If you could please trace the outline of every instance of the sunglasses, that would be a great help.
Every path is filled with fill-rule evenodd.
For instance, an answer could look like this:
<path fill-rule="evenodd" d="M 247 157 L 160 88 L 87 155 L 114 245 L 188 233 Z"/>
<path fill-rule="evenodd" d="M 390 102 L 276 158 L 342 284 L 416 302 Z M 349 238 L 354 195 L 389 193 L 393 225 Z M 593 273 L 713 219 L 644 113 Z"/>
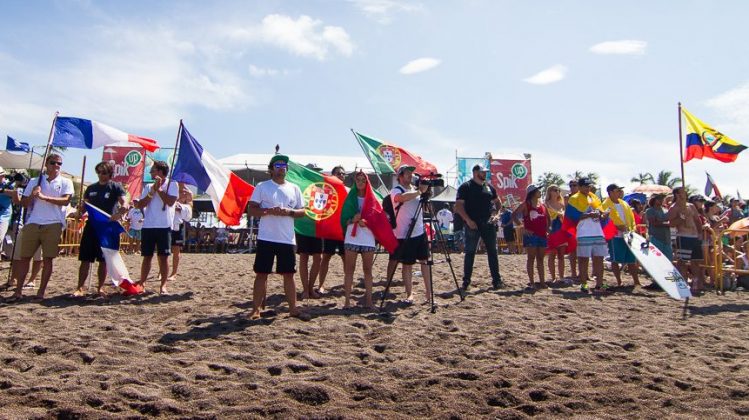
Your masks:
<path fill-rule="evenodd" d="M 109 172 L 107 171 L 96 171 L 97 174 L 105 175 L 109 175 Z"/>
<path fill-rule="evenodd" d="M 47 165 L 51 165 L 60 166 L 62 165 L 62 162 L 58 161 L 52 161 L 47 163 L 49 164 Z"/>
<path fill-rule="evenodd" d="M 274 168 L 278 169 L 283 168 L 287 168 L 288 166 L 288 164 L 287 163 L 277 162 L 278 163 L 274 163 Z"/>
<path fill-rule="evenodd" d="M 339 172 L 335 174 L 333 175 L 335 176 L 343 176 L 347 175 L 343 172 Z"/>

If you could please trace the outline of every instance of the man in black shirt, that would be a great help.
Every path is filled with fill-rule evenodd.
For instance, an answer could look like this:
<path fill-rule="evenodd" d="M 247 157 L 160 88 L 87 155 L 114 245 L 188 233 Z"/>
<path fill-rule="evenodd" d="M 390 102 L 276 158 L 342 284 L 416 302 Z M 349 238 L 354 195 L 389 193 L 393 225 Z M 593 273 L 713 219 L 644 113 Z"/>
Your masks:
<path fill-rule="evenodd" d="M 486 180 L 487 169 L 478 163 L 472 169 L 472 179 L 464 183 L 459 187 L 456 199 L 455 213 L 462 217 L 465 223 L 465 249 L 463 287 L 466 291 L 470 284 L 476 250 L 480 238 L 485 244 L 492 280 L 492 285 L 495 290 L 502 286 L 502 281 L 499 271 L 496 237 L 497 216 L 492 214 L 493 207 L 499 209 L 500 203 L 496 191 Z"/>
<path fill-rule="evenodd" d="M 125 197 L 126 193 L 121 184 L 111 181 L 114 168 L 111 163 L 103 161 L 96 165 L 95 170 L 98 177 L 98 182 L 88 186 L 85 191 L 79 209 L 79 215 L 83 210 L 83 201 L 88 203 L 112 215 L 112 220 L 119 220 L 127 211 L 125 204 Z M 73 296 L 86 296 L 86 290 L 84 284 L 87 277 L 88 277 L 91 263 L 99 260 L 98 273 L 98 294 L 104 294 L 102 290 L 107 273 L 103 255 L 99 241 L 91 226 L 87 222 L 82 233 L 79 251 L 79 258 L 80 263 L 78 284 Z M 113 213 L 118 202 L 120 206 L 118 212 Z"/>

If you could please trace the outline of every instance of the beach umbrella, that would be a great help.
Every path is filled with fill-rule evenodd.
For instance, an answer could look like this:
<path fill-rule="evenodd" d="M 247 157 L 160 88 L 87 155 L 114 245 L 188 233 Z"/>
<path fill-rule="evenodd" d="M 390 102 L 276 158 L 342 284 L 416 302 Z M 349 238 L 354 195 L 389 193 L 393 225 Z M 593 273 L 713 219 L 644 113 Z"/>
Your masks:
<path fill-rule="evenodd" d="M 744 235 L 749 233 L 749 217 L 738 220 L 730 225 L 727 230 L 731 236 L 737 236 Z"/>
<path fill-rule="evenodd" d="M 652 194 L 660 193 L 669 194 L 672 192 L 672 188 L 663 185 L 653 184 L 644 184 L 636 187 L 631 190 L 635 193 Z"/>

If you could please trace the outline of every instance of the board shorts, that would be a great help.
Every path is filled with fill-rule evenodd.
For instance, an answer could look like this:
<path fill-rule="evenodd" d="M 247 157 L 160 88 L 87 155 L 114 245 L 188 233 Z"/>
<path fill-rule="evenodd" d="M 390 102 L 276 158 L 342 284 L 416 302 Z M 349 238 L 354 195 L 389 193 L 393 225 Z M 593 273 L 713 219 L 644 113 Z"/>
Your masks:
<path fill-rule="evenodd" d="M 629 247 L 624 238 L 619 237 L 615 237 L 610 240 L 608 245 L 609 249 L 609 255 L 612 262 L 622 264 L 631 264 L 636 263 L 636 258 Z"/>
<path fill-rule="evenodd" d="M 86 223 L 83 230 L 79 247 L 79 251 L 78 260 L 82 262 L 87 262 L 92 263 L 97 261 L 101 262 L 105 261 L 99 240 L 95 233 L 91 224 Z"/>
<path fill-rule="evenodd" d="M 396 260 L 405 265 L 412 265 L 419 261 L 427 260 L 429 256 L 429 249 L 425 234 L 424 234 L 406 239 L 398 239 L 399 244 L 398 247 L 394 253 L 389 255 L 389 260 Z"/>
<path fill-rule="evenodd" d="M 332 255 L 338 254 L 339 255 L 344 255 L 344 251 L 345 249 L 343 241 L 339 240 L 323 239 L 323 254 Z"/>
<path fill-rule="evenodd" d="M 299 254 L 321 254 L 323 250 L 323 243 L 322 239 L 315 237 L 304 235 L 299 234 L 295 234 L 297 247 L 296 252 Z"/>
<path fill-rule="evenodd" d="M 252 270 L 256 273 L 267 274 L 272 273 L 274 259 L 276 263 L 276 268 L 275 272 L 279 274 L 288 274 L 296 272 L 296 257 L 294 251 L 294 245 L 267 241 L 262 240 L 258 240 L 256 246 L 256 252 L 255 259 Z"/>
<path fill-rule="evenodd" d="M 513 225 L 509 227 L 504 227 L 502 228 L 504 236 L 505 241 L 509 243 L 510 242 L 514 242 L 516 239 L 515 229 Z"/>
<path fill-rule="evenodd" d="M 527 233 L 523 235 L 523 246 L 527 248 L 534 247 L 547 248 L 547 238 L 532 234 Z"/>
<path fill-rule="evenodd" d="M 182 247 L 184 244 L 184 230 L 180 224 L 180 229 L 176 230 L 171 230 L 171 246 L 175 246 Z"/>
<path fill-rule="evenodd" d="M 20 254 L 21 258 L 32 258 L 40 246 L 42 250 L 42 254 L 44 258 L 54 258 L 58 256 L 63 226 L 59 223 L 55 223 L 43 225 L 33 223 L 27 224 L 23 227 L 23 237 L 20 243 Z"/>
<path fill-rule="evenodd" d="M 141 231 L 141 255 L 145 257 L 152 257 L 155 250 L 159 256 L 167 256 L 171 255 L 171 228 L 167 227 L 165 228 L 143 228 Z"/>
<path fill-rule="evenodd" d="M 669 260 L 673 260 L 673 251 L 672 247 L 670 243 L 666 244 L 659 240 L 651 236 L 648 240 L 659 249 L 665 256 L 669 258 Z"/>
<path fill-rule="evenodd" d="M 578 240 L 576 252 L 577 256 L 581 258 L 604 257 L 608 255 L 608 245 L 606 241 L 603 237 L 581 237 L 576 239 Z"/>
<path fill-rule="evenodd" d="M 704 258 L 702 250 L 702 242 L 699 238 L 680 236 L 676 236 L 676 246 L 675 253 L 678 260 L 688 261 L 695 260 L 701 260 Z"/>

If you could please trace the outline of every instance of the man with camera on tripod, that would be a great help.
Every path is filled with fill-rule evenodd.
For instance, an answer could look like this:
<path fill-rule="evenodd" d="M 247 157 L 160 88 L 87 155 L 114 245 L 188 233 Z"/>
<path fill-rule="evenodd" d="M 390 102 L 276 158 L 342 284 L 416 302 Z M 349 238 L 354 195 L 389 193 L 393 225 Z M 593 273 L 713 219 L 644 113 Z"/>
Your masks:
<path fill-rule="evenodd" d="M 492 281 L 493 289 L 497 290 L 502 287 L 502 281 L 499 271 L 496 237 L 497 216 L 492 214 L 492 204 L 498 210 L 501 205 L 496 191 L 492 185 L 486 181 L 486 175 L 488 171 L 482 164 L 476 164 L 472 169 L 472 179 L 467 181 L 460 186 L 457 193 L 455 211 L 465 222 L 465 247 L 464 266 L 463 289 L 467 290 L 470 285 L 475 255 L 479 240 L 483 239 L 486 250 Z"/>
<path fill-rule="evenodd" d="M 402 165 L 398 168 L 398 182 L 390 192 L 396 217 L 396 225 L 394 233 L 399 242 L 399 246 L 390 258 L 401 263 L 403 280 L 407 297 L 404 301 L 408 303 L 413 303 L 412 280 L 412 274 L 413 264 L 419 261 L 421 265 L 421 271 L 425 286 L 425 303 L 430 302 L 431 290 L 431 273 L 426 263 L 429 257 L 429 246 L 424 229 L 423 212 L 420 207 L 422 203 L 421 198 L 427 191 L 429 187 L 428 183 L 421 183 L 416 190 L 412 186 L 414 166 Z"/>

